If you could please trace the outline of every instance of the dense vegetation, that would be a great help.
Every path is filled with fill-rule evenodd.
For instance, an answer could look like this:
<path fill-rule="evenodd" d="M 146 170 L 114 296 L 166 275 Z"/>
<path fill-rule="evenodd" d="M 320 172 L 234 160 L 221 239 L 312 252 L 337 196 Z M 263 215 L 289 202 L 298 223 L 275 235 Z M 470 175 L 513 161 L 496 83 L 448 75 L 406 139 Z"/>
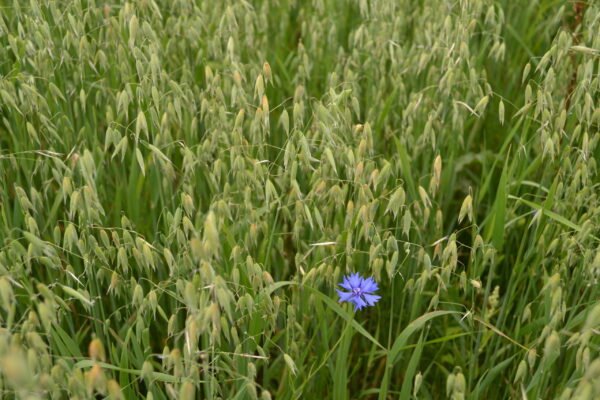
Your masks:
<path fill-rule="evenodd" d="M 254 0 L 250 1 L 140 0 L 125 2 L 93 0 L 0 0 L 0 398 L 307 399 L 469 398 L 600 399 L 600 147 L 600 5 L 593 1 L 533 0 Z M 356 272 L 378 281 L 380 302 L 355 313 L 350 304 L 338 302 L 337 288 L 345 275 Z"/>

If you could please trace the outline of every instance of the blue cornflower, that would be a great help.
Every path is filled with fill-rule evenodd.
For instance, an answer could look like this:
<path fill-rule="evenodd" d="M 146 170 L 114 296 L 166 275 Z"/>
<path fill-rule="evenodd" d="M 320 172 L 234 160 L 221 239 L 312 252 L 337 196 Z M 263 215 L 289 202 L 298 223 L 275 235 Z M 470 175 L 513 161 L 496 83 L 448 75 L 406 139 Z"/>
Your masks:
<path fill-rule="evenodd" d="M 343 282 L 339 285 L 350 292 L 346 292 L 336 289 L 336 290 L 340 298 L 338 302 L 349 302 L 353 304 L 355 311 L 359 310 L 367 306 L 372 306 L 382 297 L 371 293 L 378 291 L 378 286 L 372 277 L 366 278 L 361 277 L 357 272 L 344 277 Z"/>

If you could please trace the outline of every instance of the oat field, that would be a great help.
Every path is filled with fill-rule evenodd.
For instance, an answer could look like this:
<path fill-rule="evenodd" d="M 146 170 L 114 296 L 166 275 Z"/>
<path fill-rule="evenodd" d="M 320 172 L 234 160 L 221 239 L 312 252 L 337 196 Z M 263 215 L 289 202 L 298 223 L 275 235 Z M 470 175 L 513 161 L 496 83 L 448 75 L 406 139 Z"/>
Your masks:
<path fill-rule="evenodd" d="M 131 0 L 0 0 L 0 398 L 5 399 L 486 399 L 600 399 L 600 3 L 593 0 Z"/>

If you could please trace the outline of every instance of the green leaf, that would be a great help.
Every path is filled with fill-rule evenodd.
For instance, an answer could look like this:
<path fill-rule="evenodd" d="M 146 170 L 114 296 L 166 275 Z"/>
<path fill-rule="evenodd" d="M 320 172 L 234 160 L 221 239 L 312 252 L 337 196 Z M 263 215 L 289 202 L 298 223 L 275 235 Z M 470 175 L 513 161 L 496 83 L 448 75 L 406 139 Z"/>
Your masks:
<path fill-rule="evenodd" d="M 423 347 L 424 347 L 423 334 L 421 336 L 411 357 L 405 372 L 400 395 L 400 400 L 409 400 L 411 396 L 411 390 L 414 382 L 414 378 L 416 374 L 416 370 L 419 364 Z"/>
<path fill-rule="evenodd" d="M 411 335 L 422 328 L 429 320 L 442 316 L 452 314 L 462 314 L 457 311 L 433 311 L 419 317 L 409 324 L 397 337 L 388 353 L 387 358 L 386 367 L 379 394 L 379 400 L 385 400 L 387 396 L 391 372 L 399 354 L 402 349 L 406 344 Z"/>
<path fill-rule="evenodd" d="M 578 232 L 582 231 L 582 227 L 572 222 L 559 214 L 549 210 L 545 208 L 545 205 L 538 204 L 524 199 L 519 197 L 513 196 L 509 196 L 510 200 L 511 199 L 517 200 L 534 209 L 539 210 L 546 216 L 563 225 Z M 597 241 L 600 241 L 600 238 L 590 234 L 590 236 Z"/>
<path fill-rule="evenodd" d="M 441 316 L 453 314 L 462 314 L 458 311 L 445 311 L 441 310 L 427 313 L 419 317 L 409 324 L 397 337 L 388 353 L 388 363 L 393 366 L 400 352 L 405 345 L 412 334 L 419 330 L 430 320 Z"/>
<path fill-rule="evenodd" d="M 404 145 L 399 141 L 401 140 L 396 139 L 396 145 L 400 161 L 400 165 L 402 170 L 402 174 L 408 185 L 408 189 L 413 201 L 418 198 L 416 187 L 413 178 L 413 173 L 411 169 L 411 163 L 408 154 Z"/>
<path fill-rule="evenodd" d="M 102 368 L 135 375 L 140 377 L 143 371 L 139 370 L 122 368 L 111 364 L 89 360 L 81 360 L 74 365 L 75 368 L 89 368 L 97 364 Z M 172 383 L 178 383 L 182 381 L 182 379 L 168 374 L 157 372 L 153 372 L 151 377 L 155 380 L 163 382 Z M 195 382 L 201 382 L 200 380 Z"/>
<path fill-rule="evenodd" d="M 499 363 L 489 370 L 485 372 L 473 391 L 473 398 L 477 399 L 481 396 L 483 391 L 492 383 L 497 382 L 497 378 L 500 373 L 509 366 L 516 354 L 513 355 Z"/>
<path fill-rule="evenodd" d="M 62 355 L 67 355 L 71 357 L 79 358 L 83 357 L 78 345 L 71 337 L 68 333 L 64 331 L 61 326 L 57 324 L 53 324 L 52 327 L 51 334 L 54 339 L 62 350 L 61 351 Z"/>
<path fill-rule="evenodd" d="M 504 242 L 504 234 L 506 215 L 507 193 L 508 158 L 507 158 L 499 182 L 494 205 L 493 210 L 491 223 L 488 226 L 486 236 L 489 240 L 491 238 L 492 243 L 497 251 L 501 253 Z"/>

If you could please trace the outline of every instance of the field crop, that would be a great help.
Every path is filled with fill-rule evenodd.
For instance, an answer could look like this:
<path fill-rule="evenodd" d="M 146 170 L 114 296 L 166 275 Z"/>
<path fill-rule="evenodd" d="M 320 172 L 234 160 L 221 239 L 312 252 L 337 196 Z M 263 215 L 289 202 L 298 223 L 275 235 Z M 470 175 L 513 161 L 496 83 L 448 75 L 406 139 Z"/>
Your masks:
<path fill-rule="evenodd" d="M 600 393 L 600 5 L 597 1 L 533 0 L 129 0 L 0 0 L 0 399 L 443 399 L 599 399 Z"/>

